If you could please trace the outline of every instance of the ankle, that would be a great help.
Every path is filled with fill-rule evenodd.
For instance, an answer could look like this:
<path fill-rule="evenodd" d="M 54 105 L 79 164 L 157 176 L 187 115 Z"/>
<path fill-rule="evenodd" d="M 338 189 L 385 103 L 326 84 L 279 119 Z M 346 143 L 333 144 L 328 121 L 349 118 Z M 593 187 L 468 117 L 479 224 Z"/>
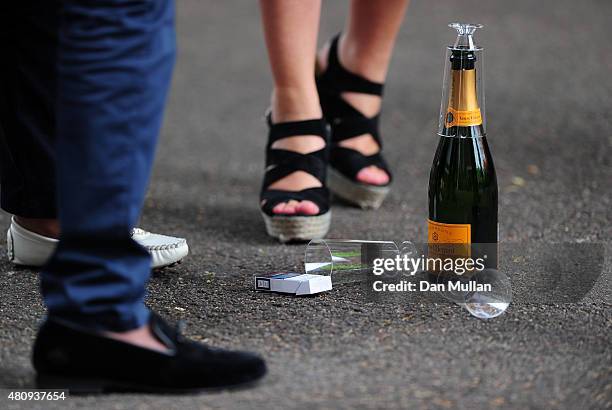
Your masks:
<path fill-rule="evenodd" d="M 355 41 L 348 36 L 342 35 L 339 42 L 339 58 L 341 63 L 346 69 L 371 81 L 379 83 L 384 83 L 386 78 L 390 56 L 390 53 L 385 50 L 380 50 L 364 48 L 360 41 Z"/>
<path fill-rule="evenodd" d="M 36 218 L 27 218 L 23 217 L 15 216 L 15 219 L 18 225 L 28 230 L 43 236 L 58 239 L 60 234 L 60 225 L 58 219 Z"/>
<path fill-rule="evenodd" d="M 322 114 L 316 86 L 313 82 L 311 87 L 302 88 L 288 87 L 276 87 L 273 92 L 272 99 L 272 119 L 274 123 L 305 120 L 321 118 Z"/>
<path fill-rule="evenodd" d="M 137 329 L 124 332 L 104 332 L 104 336 L 116 340 L 120 341 L 140 347 L 164 353 L 169 352 L 169 348 L 157 339 L 152 332 L 150 325 L 147 324 Z"/>

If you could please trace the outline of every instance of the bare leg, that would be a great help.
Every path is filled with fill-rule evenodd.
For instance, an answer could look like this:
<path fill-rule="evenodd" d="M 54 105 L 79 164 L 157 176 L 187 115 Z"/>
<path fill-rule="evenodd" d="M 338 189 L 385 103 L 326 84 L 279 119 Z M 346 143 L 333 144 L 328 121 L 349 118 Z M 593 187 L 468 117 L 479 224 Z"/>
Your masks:
<path fill-rule="evenodd" d="M 321 6 L 321 0 L 260 0 L 265 37 L 274 81 L 274 89 L 272 95 L 272 117 L 273 123 L 321 118 L 322 114 L 314 77 L 315 58 Z M 280 148 L 302 153 L 314 152 L 324 147 L 324 143 L 318 136 L 300 136 L 283 139 L 273 144 L 273 148 Z M 321 186 L 320 182 L 312 176 L 302 171 L 297 171 L 271 185 L 270 189 L 276 189 L 294 191 Z M 310 201 L 291 201 L 277 205 L 273 212 L 280 214 L 292 214 L 313 215 L 319 212 L 318 206 Z"/>
<path fill-rule="evenodd" d="M 396 38 L 409 2 L 408 0 L 352 0 L 350 16 L 346 24 L 340 43 L 339 51 L 341 64 L 347 69 L 372 81 L 381 83 L 385 81 Z M 355 93 L 344 93 L 344 99 L 368 117 L 376 115 L 380 111 L 381 105 L 381 97 Z M 374 139 L 369 135 L 363 135 L 341 142 L 340 145 L 360 151 L 365 155 L 370 155 L 378 152 L 379 148 Z M 382 185 L 387 183 L 389 179 L 388 175 L 382 170 L 373 166 L 361 171 L 357 176 L 360 181 L 372 184 Z M 328 52 L 328 45 L 319 54 L 319 63 L 325 68 Z"/>

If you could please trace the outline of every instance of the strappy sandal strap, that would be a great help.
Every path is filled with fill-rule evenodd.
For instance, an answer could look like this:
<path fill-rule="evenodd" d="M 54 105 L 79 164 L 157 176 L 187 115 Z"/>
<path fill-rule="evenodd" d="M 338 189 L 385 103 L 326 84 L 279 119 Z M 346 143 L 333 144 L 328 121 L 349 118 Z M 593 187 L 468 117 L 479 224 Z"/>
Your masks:
<path fill-rule="evenodd" d="M 270 112 L 266 116 L 266 121 L 269 128 L 269 133 L 267 146 L 268 150 L 276 141 L 289 137 L 311 135 L 319 136 L 327 143 L 329 133 L 328 126 L 324 119 L 318 119 L 286 122 L 276 123 L 272 123 L 272 118 Z"/>
<path fill-rule="evenodd" d="M 327 154 L 326 149 L 321 150 L 307 154 L 302 154 L 291 151 L 277 149 L 273 149 L 268 153 L 266 163 L 267 171 L 264 180 L 264 189 L 266 189 L 275 182 L 297 171 L 303 171 L 315 177 L 323 184 L 325 180 L 326 172 L 326 163 L 325 158 Z"/>
<path fill-rule="evenodd" d="M 382 141 L 379 134 L 379 115 L 370 118 L 360 115 L 361 116 L 347 117 L 340 117 L 333 120 L 333 132 L 334 130 L 333 142 L 336 143 L 365 134 L 370 134 L 376 141 L 382 150 Z"/>
<path fill-rule="evenodd" d="M 332 151 L 330 163 L 334 165 L 332 166 L 346 176 L 351 178 L 352 180 L 356 180 L 357 175 L 361 170 L 370 166 L 375 166 L 387 172 L 391 181 L 392 176 L 387 163 L 380 152 L 369 156 L 364 155 L 357 151 L 349 148 L 341 147 L 337 147 Z"/>
<path fill-rule="evenodd" d="M 295 200 L 301 201 L 306 200 L 314 202 L 319 208 L 318 216 L 329 211 L 329 194 L 325 185 L 327 164 L 329 155 L 328 143 L 329 137 L 329 128 L 325 120 L 321 119 L 278 123 L 273 125 L 270 114 L 267 118 L 269 128 L 269 138 L 266 153 L 266 172 L 260 197 L 265 202 L 261 210 L 269 215 L 274 217 L 273 208 L 280 203 Z M 306 135 L 313 135 L 321 137 L 325 142 L 325 148 L 307 154 L 303 154 L 289 150 L 272 148 L 273 143 L 284 138 Z M 323 187 L 310 188 L 299 191 L 269 190 L 269 185 L 297 171 L 302 171 L 311 175 L 320 181 Z"/>
<path fill-rule="evenodd" d="M 319 76 L 320 81 L 324 84 L 325 88 L 338 94 L 344 92 L 354 92 L 372 95 L 382 96 L 384 91 L 384 84 L 373 82 L 359 75 L 349 71 L 343 67 L 339 60 L 339 54 L 338 49 L 340 34 L 337 34 L 333 39 L 330 45 L 327 67 L 324 73 Z"/>

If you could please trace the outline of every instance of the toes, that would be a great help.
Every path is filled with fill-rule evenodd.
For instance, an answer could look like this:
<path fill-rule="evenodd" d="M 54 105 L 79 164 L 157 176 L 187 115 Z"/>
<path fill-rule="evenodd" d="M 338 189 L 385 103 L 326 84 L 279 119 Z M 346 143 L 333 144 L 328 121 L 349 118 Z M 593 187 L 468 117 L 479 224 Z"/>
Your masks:
<path fill-rule="evenodd" d="M 297 214 L 304 215 L 315 215 L 319 213 L 319 208 L 314 202 L 310 201 L 303 201 L 299 202 L 294 200 L 292 200 L 286 203 L 281 203 L 277 205 L 273 208 L 273 213 L 283 215 L 293 215 Z"/>
<path fill-rule="evenodd" d="M 386 185 L 389 181 L 389 177 L 387 173 L 383 170 L 375 166 L 371 166 L 361 170 L 357 175 L 357 180 L 361 182 L 373 185 Z"/>
<path fill-rule="evenodd" d="M 299 201 L 291 200 L 286 203 L 282 203 L 273 208 L 273 211 L 275 214 L 292 215 L 296 214 L 296 208 L 299 203 L 297 202 Z"/>
<path fill-rule="evenodd" d="M 295 208 L 290 207 L 287 203 L 280 203 L 273 208 L 273 213 L 278 214 L 290 215 L 295 213 Z"/>
<path fill-rule="evenodd" d="M 272 211 L 276 214 L 280 214 L 283 213 L 284 209 L 286 205 L 285 203 L 280 203 L 275 206 L 274 207 Z"/>
<path fill-rule="evenodd" d="M 296 213 L 309 216 L 311 215 L 315 215 L 319 213 L 319 208 L 314 202 L 310 201 L 302 201 L 297 205 L 296 209 Z"/>
<path fill-rule="evenodd" d="M 297 208 L 299 204 L 299 202 L 295 200 L 290 200 L 287 204 L 286 210 L 290 210 L 288 211 L 293 214 L 297 213 Z"/>

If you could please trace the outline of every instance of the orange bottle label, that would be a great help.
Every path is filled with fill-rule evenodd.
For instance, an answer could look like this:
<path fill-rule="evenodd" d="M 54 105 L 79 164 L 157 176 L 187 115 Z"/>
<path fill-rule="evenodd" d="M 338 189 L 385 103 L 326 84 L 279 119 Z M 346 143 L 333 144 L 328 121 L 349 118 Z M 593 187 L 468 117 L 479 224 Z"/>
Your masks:
<path fill-rule="evenodd" d="M 463 258 L 471 256 L 471 224 L 446 224 L 428 220 L 428 242 L 429 253 L 430 257 L 444 257 Z"/>
<path fill-rule="evenodd" d="M 455 126 L 474 126 L 482 124 L 482 118 L 480 109 L 478 108 L 474 110 L 464 111 L 460 111 L 449 107 L 446 115 L 445 122 L 445 126 L 448 128 Z"/>
<path fill-rule="evenodd" d="M 471 244 L 471 224 L 448 224 L 436 222 L 428 220 L 428 243 L 451 244 Z"/>

